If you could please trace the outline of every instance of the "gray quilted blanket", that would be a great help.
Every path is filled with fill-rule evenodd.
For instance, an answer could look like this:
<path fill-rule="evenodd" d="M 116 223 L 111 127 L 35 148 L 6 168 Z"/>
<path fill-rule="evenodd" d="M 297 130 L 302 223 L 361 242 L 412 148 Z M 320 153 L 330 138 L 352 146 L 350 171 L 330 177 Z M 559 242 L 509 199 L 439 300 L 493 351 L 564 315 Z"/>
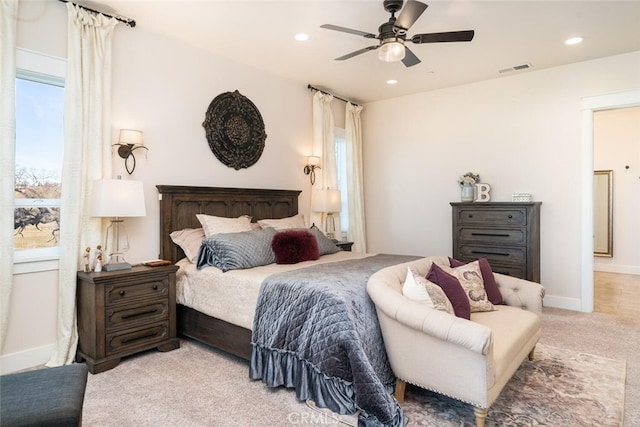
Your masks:
<path fill-rule="evenodd" d="M 262 283 L 257 304 L 253 328 L 250 374 L 251 379 L 260 379 L 271 387 L 283 386 L 295 389 L 298 400 L 313 400 L 318 407 L 325 407 L 341 414 L 352 414 L 359 411 L 359 426 L 404 426 L 406 420 L 399 405 L 392 395 L 395 378 L 388 362 L 375 308 L 366 291 L 367 279 L 375 272 L 384 267 L 417 259 L 413 257 L 394 255 L 376 255 L 366 258 L 319 265 L 270 276 Z"/>

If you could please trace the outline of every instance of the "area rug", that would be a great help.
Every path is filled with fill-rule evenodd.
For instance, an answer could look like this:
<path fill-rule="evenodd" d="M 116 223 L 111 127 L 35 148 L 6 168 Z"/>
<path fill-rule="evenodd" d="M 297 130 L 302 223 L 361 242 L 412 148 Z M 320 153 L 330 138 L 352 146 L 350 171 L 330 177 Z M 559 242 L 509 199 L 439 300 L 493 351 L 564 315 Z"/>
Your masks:
<path fill-rule="evenodd" d="M 536 349 L 534 361 L 526 360 L 505 387 L 490 409 L 486 421 L 486 427 L 543 427 L 620 427 L 623 421 L 626 362 L 540 345 Z M 408 426 L 448 427 L 475 427 L 475 419 L 471 405 L 412 386 L 408 384 L 403 409 L 409 420 Z M 335 423 L 356 426 L 355 418 L 335 416 Z M 313 404 L 309 401 L 308 406 L 319 411 Z"/>
<path fill-rule="evenodd" d="M 526 360 L 508 383 L 490 409 L 486 422 L 486 427 L 495 426 L 505 427 L 522 426 L 576 427 L 580 426 L 617 427 L 622 426 L 625 388 L 625 362 L 546 346 L 537 345 L 533 362 Z M 476 426 L 473 411 L 469 405 L 414 387 L 407 387 L 404 409 L 412 426 L 457 427 Z"/>

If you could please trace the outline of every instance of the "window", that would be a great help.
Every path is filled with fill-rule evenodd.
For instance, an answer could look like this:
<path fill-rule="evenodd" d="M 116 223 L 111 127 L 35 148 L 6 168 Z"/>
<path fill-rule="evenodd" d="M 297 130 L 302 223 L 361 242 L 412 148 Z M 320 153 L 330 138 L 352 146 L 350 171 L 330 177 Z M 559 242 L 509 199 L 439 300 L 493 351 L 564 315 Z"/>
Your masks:
<path fill-rule="evenodd" d="M 15 158 L 16 168 L 15 179 L 14 251 L 16 263 L 58 258 L 58 245 L 61 183 L 64 133 L 63 124 L 64 102 L 64 61 L 24 50 L 18 50 L 17 56 L 16 89 L 16 137 Z"/>
<path fill-rule="evenodd" d="M 340 219 L 341 231 L 345 236 L 348 231 L 349 227 L 348 203 L 347 180 L 347 151 L 345 135 L 345 129 L 339 128 L 335 128 L 334 131 L 335 140 L 336 160 L 337 181 L 338 189 L 341 193 L 341 204 Z"/>

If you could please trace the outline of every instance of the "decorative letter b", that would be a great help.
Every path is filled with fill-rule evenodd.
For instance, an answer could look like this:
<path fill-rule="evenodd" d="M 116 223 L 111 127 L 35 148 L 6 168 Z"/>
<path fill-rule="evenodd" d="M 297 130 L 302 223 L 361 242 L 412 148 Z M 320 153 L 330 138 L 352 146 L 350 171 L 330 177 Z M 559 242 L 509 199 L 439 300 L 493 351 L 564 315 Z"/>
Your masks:
<path fill-rule="evenodd" d="M 475 202 L 486 202 L 490 201 L 490 195 L 489 193 L 491 189 L 490 185 L 485 183 L 476 183 L 476 190 L 477 188 Z"/>

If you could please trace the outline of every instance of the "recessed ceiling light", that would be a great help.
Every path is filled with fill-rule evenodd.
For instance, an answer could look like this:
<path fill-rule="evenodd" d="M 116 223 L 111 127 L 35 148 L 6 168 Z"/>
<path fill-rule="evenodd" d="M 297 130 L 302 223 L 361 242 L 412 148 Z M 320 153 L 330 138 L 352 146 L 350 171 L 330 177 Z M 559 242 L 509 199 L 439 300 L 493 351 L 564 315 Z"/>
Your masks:
<path fill-rule="evenodd" d="M 299 33 L 294 36 L 294 38 L 295 40 L 300 41 L 305 41 L 309 39 L 309 35 L 304 33 Z"/>
<path fill-rule="evenodd" d="M 578 35 L 578 37 L 574 37 L 570 38 L 565 41 L 565 44 L 569 45 L 573 45 L 581 43 L 583 41 L 583 37 L 579 37 Z"/>
<path fill-rule="evenodd" d="M 390 79 L 386 81 L 387 84 L 392 85 L 397 84 L 398 82 L 398 80 L 394 79 Z"/>

